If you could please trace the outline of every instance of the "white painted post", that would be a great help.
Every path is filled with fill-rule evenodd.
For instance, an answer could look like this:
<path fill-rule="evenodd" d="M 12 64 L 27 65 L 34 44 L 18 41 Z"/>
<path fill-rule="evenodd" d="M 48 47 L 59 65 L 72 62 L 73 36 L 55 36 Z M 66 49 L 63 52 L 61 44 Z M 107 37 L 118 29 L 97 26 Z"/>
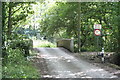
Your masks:
<path fill-rule="evenodd" d="M 104 48 L 102 48 L 102 59 L 101 57 L 103 64 L 105 62 L 104 53 Z"/>

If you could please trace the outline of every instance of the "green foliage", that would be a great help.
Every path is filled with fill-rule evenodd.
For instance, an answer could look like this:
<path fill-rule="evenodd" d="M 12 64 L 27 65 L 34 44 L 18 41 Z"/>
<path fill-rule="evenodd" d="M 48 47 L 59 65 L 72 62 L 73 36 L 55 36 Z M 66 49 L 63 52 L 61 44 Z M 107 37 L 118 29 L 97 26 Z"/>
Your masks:
<path fill-rule="evenodd" d="M 39 78 L 39 74 L 38 76 L 39 72 L 38 74 L 35 68 L 34 70 L 34 67 L 29 64 L 25 65 L 19 65 L 11 64 L 6 65 L 8 66 L 3 67 L 3 76 L 2 74 L 3 78 Z M 29 67 L 28 68 L 28 66 L 29 66 Z"/>
<path fill-rule="evenodd" d="M 28 56 L 29 56 L 29 50 L 33 48 L 33 44 L 32 40 L 28 39 L 22 40 L 18 39 L 20 40 L 9 40 L 8 45 L 10 46 L 7 48 L 11 48 L 14 49 L 19 48 L 22 52 L 22 53 L 25 57 Z"/>
<path fill-rule="evenodd" d="M 32 63 L 31 63 L 27 61 L 26 60 L 22 54 L 21 55 L 22 52 L 18 49 L 8 49 L 7 52 L 9 53 L 7 59 L 6 63 L 3 67 L 2 69 L 3 73 L 2 71 L 3 75 L 1 76 L 4 78 L 38 78 L 39 76 L 39 74 L 37 70 L 33 67 Z"/>
<path fill-rule="evenodd" d="M 8 55 L 6 53 L 6 49 L 5 42 L 7 42 L 9 40 L 18 39 L 16 40 L 25 38 L 25 36 L 21 35 L 17 35 L 16 37 L 16 34 L 13 34 L 14 30 L 15 32 L 17 28 L 22 26 L 22 27 L 27 24 L 28 18 L 27 20 L 28 16 L 29 16 L 34 13 L 32 9 L 32 8 L 31 4 L 35 4 L 32 2 L 2 2 L 2 36 L 3 34 L 2 39 L 3 53 L 4 53 L 3 56 L 4 56 Z M 22 37 L 19 37 L 20 36 Z"/>
<path fill-rule="evenodd" d="M 93 31 L 94 30 L 93 27 L 94 24 L 101 24 L 102 26 L 102 34 L 103 34 L 100 38 L 100 48 L 104 46 L 105 47 L 105 51 L 116 51 L 117 47 L 116 48 L 116 44 L 118 44 L 118 42 L 117 40 L 119 35 L 118 34 L 118 14 L 119 9 L 118 11 L 119 6 L 118 3 L 104 2 L 97 2 L 99 3 L 93 2 L 88 2 L 80 3 L 81 10 L 80 11 L 81 14 L 80 14 L 79 13 L 78 6 L 79 4 L 75 2 L 69 3 L 63 3 L 57 2 L 51 7 L 45 10 L 45 12 L 42 16 L 42 20 L 40 21 L 41 27 L 41 31 L 47 36 L 52 36 L 55 38 L 74 38 L 75 44 L 76 45 L 78 42 L 78 30 L 79 26 L 78 24 L 79 22 L 81 26 L 80 30 L 81 30 L 80 34 L 81 42 L 81 49 L 85 49 L 88 51 L 95 51 L 96 48 L 94 47 L 97 47 L 95 43 L 94 45 L 96 39 L 95 38 Z M 80 20 L 78 20 L 79 18 L 78 19 L 79 15 L 78 17 L 79 14 L 80 16 Z M 75 46 L 77 49 L 78 45 L 77 47 Z"/>
<path fill-rule="evenodd" d="M 7 57 L 7 61 L 5 61 L 11 63 L 9 64 L 14 63 L 18 63 L 18 65 L 20 61 L 21 62 L 25 60 L 23 54 L 22 56 L 22 51 L 21 53 L 20 49 L 14 49 L 8 48 L 10 49 L 7 49 L 8 56 Z M 20 57 L 20 58 L 19 59 L 19 57 Z"/>
<path fill-rule="evenodd" d="M 25 40 L 9 40 L 9 42 L 8 42 L 11 48 L 18 48 L 25 49 L 25 47 L 29 49 L 31 49 L 33 47 L 33 43 L 32 40 L 28 39 L 23 39 Z"/>
<path fill-rule="evenodd" d="M 36 43 L 35 42 L 33 47 L 35 48 L 36 46 L 37 48 L 40 47 L 52 47 L 50 48 L 56 47 L 56 45 L 52 43 L 45 40 L 44 41 L 41 40 L 35 41 Z"/>
<path fill-rule="evenodd" d="M 2 31 L 3 29 L 2 36 L 3 34 L 2 39 L 2 45 L 3 61 L 4 65 L 3 63 L 3 78 L 34 78 L 38 77 L 38 73 L 35 68 L 34 68 L 30 62 L 26 61 L 26 58 L 23 57 L 29 54 L 29 48 L 30 50 L 33 46 L 33 44 L 32 40 L 27 40 L 27 37 L 24 35 L 19 35 L 12 32 L 15 32 L 18 27 L 22 27 L 28 23 L 28 16 L 29 16 L 34 13 L 31 7 L 33 7 L 30 5 L 35 3 L 31 2 L 2 2 L 3 6 L 2 4 Z"/>

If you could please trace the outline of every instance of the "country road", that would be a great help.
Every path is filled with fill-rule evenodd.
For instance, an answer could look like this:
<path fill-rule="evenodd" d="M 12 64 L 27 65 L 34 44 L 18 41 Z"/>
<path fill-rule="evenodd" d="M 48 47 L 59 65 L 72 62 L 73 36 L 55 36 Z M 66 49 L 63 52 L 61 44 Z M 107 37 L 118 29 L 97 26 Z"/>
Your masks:
<path fill-rule="evenodd" d="M 39 54 L 38 55 L 46 61 L 47 69 L 48 67 L 49 74 L 43 75 L 42 76 L 42 77 L 46 77 L 50 78 L 48 77 L 57 78 L 117 78 L 117 76 L 113 75 L 110 73 L 101 68 L 98 67 L 92 64 L 81 59 L 79 59 L 73 56 L 72 53 L 70 53 L 66 50 L 62 48 L 36 48 L 39 52 Z M 45 65 L 44 67 L 46 67 Z"/>

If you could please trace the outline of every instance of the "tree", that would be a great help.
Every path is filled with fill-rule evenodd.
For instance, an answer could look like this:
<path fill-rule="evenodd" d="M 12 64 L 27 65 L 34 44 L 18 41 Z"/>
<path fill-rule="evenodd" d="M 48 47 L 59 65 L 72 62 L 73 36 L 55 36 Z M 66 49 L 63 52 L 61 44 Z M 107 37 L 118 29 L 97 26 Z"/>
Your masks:
<path fill-rule="evenodd" d="M 118 11 L 117 9 L 118 13 L 118 52 L 120 52 L 120 22 L 119 24 L 120 20 L 120 2 L 118 2 Z"/>
<path fill-rule="evenodd" d="M 14 36 L 13 32 L 15 28 L 16 30 L 16 27 L 20 27 L 23 23 L 24 22 L 26 21 L 27 16 L 30 16 L 28 15 L 33 13 L 33 12 L 31 8 L 31 4 L 34 4 L 31 2 L 2 2 L 2 44 L 3 48 L 2 46 L 3 50 L 2 48 L 3 54 L 3 59 L 5 55 L 6 56 L 7 56 L 6 49 L 7 46 L 5 46 L 5 42 L 9 41 L 7 40 L 12 40 L 13 38 L 12 37 Z"/>
<path fill-rule="evenodd" d="M 99 51 L 101 51 L 101 47 L 103 47 L 104 46 L 106 51 L 115 51 L 117 48 L 116 44 L 118 44 L 117 41 L 117 32 L 118 32 L 116 23 L 113 21 L 115 21 L 116 13 L 117 13 L 116 6 L 117 5 L 116 3 L 108 2 L 83 2 L 85 3 L 81 3 L 80 7 L 81 7 L 80 13 L 81 21 L 80 20 L 81 28 L 81 33 L 80 31 L 81 37 L 81 50 L 84 51 L 95 51 L 96 46 L 95 45 L 95 37 L 93 33 L 93 26 L 96 22 L 96 24 L 101 24 L 102 26 L 102 30 L 103 34 L 100 38 L 101 43 L 100 41 L 99 45 L 100 45 Z M 47 36 L 51 36 L 49 35 L 56 37 L 54 36 L 58 35 L 57 38 L 60 35 L 59 39 L 60 38 L 71 38 L 73 37 L 75 41 L 75 45 L 76 49 L 78 47 L 77 42 L 78 44 L 77 38 L 78 40 L 78 17 L 79 13 L 78 8 L 79 8 L 77 3 L 73 2 L 74 3 L 55 3 L 55 5 L 52 5 L 54 6 L 47 9 L 46 8 L 44 15 L 42 16 L 43 20 L 40 21 L 41 27 L 42 32 L 46 34 Z"/>

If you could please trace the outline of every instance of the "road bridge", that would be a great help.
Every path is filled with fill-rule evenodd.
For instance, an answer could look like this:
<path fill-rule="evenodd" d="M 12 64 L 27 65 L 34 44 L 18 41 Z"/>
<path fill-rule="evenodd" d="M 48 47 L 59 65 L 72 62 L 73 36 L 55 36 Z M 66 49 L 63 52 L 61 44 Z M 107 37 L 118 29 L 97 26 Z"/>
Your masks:
<path fill-rule="evenodd" d="M 46 63 L 43 63 L 47 65 L 43 67 L 47 67 L 48 72 L 47 73 L 42 75 L 43 78 L 47 77 L 50 78 L 114 78 L 118 77 L 114 75 L 105 70 L 90 63 L 81 59 L 74 57 L 73 54 L 69 53 L 70 52 L 63 48 L 37 48 L 35 49 L 39 51 L 39 52 L 37 56 L 39 56 L 37 57 L 45 60 L 44 62 Z"/>

